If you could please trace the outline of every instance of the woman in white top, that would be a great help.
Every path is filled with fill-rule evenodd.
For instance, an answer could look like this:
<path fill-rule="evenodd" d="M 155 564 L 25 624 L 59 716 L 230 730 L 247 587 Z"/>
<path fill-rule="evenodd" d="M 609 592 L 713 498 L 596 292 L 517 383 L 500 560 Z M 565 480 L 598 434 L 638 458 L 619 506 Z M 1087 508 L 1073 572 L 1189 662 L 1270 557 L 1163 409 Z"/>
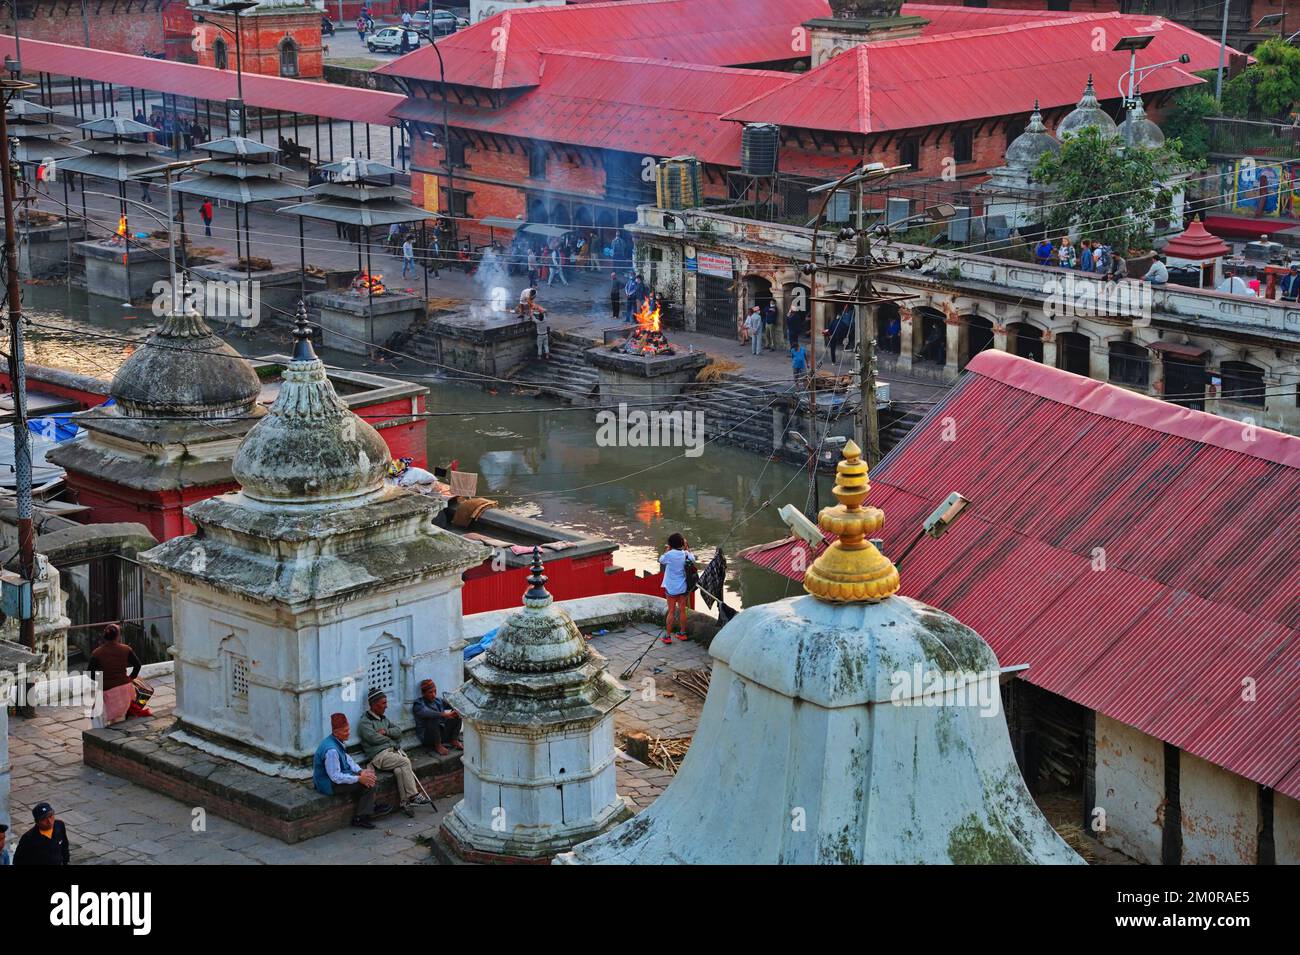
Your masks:
<path fill-rule="evenodd" d="M 663 643 L 671 645 L 674 634 L 680 640 L 685 640 L 686 602 L 688 592 L 686 569 L 688 563 L 694 563 L 696 558 L 687 548 L 686 541 L 680 533 L 674 533 L 669 537 L 666 549 L 659 561 L 664 570 L 662 585 L 666 595 L 667 611 Z M 678 626 L 674 627 L 674 616 L 679 618 Z"/>

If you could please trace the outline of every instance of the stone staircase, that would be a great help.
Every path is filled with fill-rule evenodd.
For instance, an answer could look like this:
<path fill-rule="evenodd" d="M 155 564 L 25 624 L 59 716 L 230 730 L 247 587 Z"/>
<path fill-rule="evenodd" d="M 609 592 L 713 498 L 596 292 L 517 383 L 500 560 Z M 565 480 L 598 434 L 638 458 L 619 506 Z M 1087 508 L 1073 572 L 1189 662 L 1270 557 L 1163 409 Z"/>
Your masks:
<path fill-rule="evenodd" d="M 735 374 L 726 374 L 714 382 L 697 384 L 690 389 L 687 400 L 678 405 L 684 410 L 704 412 L 704 440 L 748 449 L 765 456 L 773 454 L 773 410 L 785 410 L 786 402 L 779 387 L 756 385 Z"/>
<path fill-rule="evenodd" d="M 552 331 L 550 337 L 551 360 L 533 359 L 513 370 L 506 376 L 523 388 L 535 388 L 545 394 L 560 398 L 572 404 L 595 406 L 600 377 L 598 369 L 588 363 L 584 355 L 584 351 L 600 341 L 569 333 Z"/>
<path fill-rule="evenodd" d="M 923 419 L 925 412 L 921 410 L 913 409 L 899 412 L 889 411 L 882 414 L 880 420 L 880 440 L 882 448 L 882 453 L 887 453 L 900 443 L 907 434 Z"/>

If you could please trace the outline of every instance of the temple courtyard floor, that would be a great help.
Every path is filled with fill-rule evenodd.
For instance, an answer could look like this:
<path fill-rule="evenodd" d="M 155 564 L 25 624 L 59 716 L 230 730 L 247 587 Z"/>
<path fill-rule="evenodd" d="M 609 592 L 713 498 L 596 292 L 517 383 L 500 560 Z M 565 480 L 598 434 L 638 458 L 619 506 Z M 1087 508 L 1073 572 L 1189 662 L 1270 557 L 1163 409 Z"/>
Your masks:
<path fill-rule="evenodd" d="M 34 719 L 10 719 L 13 839 L 28 828 L 27 810 L 40 801 L 49 801 L 68 828 L 73 864 L 437 864 L 428 845 L 458 796 L 438 798 L 436 809 L 417 809 L 413 819 L 396 812 L 377 820 L 375 831 L 346 828 L 291 845 L 83 764 L 81 732 L 91 726 L 81 707 L 37 707 Z M 643 734 L 653 740 L 693 736 L 704 701 L 672 677 L 709 667 L 708 651 L 693 641 L 666 646 L 656 641 L 631 677 L 623 681 L 633 694 L 616 712 L 616 739 Z M 1074 830 L 1066 837 L 1094 864 L 1126 864 L 1129 860 L 1081 834 L 1070 821 L 1082 815 L 1078 800 L 1058 794 L 1038 799 L 1057 831 Z M 648 625 L 632 624 L 604 633 L 589 634 L 593 647 L 607 657 L 609 673 L 618 675 L 642 653 L 656 635 Z M 649 806 L 672 780 L 671 772 L 622 756 L 617 767 L 618 792 L 630 799 L 637 813 Z M 156 717 L 171 714 L 175 704 L 174 678 L 170 673 L 150 678 L 156 692 L 150 705 Z"/>

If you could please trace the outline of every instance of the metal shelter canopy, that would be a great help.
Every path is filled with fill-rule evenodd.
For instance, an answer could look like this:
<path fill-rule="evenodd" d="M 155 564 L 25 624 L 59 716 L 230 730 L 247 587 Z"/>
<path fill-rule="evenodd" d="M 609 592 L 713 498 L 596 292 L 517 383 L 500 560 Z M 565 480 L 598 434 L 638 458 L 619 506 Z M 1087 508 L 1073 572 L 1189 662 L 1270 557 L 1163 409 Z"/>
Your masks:
<path fill-rule="evenodd" d="M 333 197 L 328 200 L 312 201 L 277 209 L 278 214 L 295 215 L 304 218 L 364 227 L 386 226 L 399 223 L 422 221 L 433 217 L 428 211 L 414 205 L 396 200 L 381 199 L 369 202 L 351 202 Z"/>
<path fill-rule="evenodd" d="M 236 71 L 115 52 L 24 38 L 21 45 L 23 71 L 81 78 L 189 98 L 221 103 L 238 95 Z M 245 73 L 243 77 L 243 100 L 248 107 L 382 126 L 397 125 L 389 113 L 406 99 L 400 94 L 286 78 Z M 16 59 L 16 45 L 12 35 L 0 35 L 0 55 Z"/>
<path fill-rule="evenodd" d="M 306 194 L 302 188 L 292 184 L 268 179 L 246 178 L 224 175 L 207 175 L 174 183 L 172 188 L 176 193 L 188 194 L 245 205 L 255 202 L 299 198 Z"/>
<path fill-rule="evenodd" d="M 536 223 L 525 223 L 519 227 L 519 231 L 531 233 L 548 238 L 556 238 L 561 237 L 574 230 L 574 227 L 562 227 Z"/>
<path fill-rule="evenodd" d="M 478 224 L 490 228 L 488 229 L 500 228 L 513 231 L 520 229 L 528 223 L 520 219 L 514 219 L 496 216 L 490 216 L 479 220 Z"/>

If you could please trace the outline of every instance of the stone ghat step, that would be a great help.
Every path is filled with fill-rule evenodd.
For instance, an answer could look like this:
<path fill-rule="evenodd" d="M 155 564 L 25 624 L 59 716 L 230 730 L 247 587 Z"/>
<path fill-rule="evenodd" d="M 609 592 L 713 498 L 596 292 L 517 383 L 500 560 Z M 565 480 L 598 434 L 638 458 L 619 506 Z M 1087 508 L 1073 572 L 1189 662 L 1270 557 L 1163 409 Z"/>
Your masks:
<path fill-rule="evenodd" d="M 175 727 L 172 717 L 159 717 L 149 720 L 133 720 L 107 728 L 86 730 L 82 735 L 85 764 L 207 811 L 291 844 L 351 825 L 354 802 L 343 795 L 325 796 L 315 790 L 310 780 L 293 780 L 266 775 L 227 758 L 210 754 L 166 735 Z M 440 758 L 408 740 L 406 749 L 414 770 L 431 798 L 450 797 L 463 791 L 463 771 L 459 752 Z M 380 773 L 376 801 L 397 807 L 396 785 L 391 773 Z M 428 807 L 416 807 L 416 814 L 431 812 Z"/>

